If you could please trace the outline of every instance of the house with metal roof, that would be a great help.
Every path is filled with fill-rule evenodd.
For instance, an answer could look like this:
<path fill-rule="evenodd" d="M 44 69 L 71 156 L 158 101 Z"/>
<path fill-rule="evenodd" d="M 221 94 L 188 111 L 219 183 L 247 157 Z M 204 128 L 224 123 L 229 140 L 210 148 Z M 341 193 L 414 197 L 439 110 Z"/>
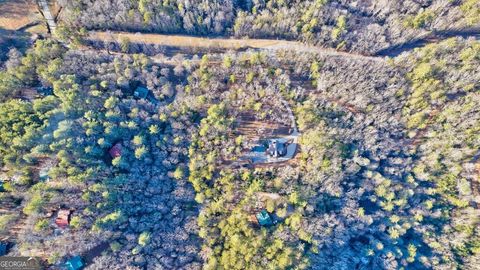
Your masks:
<path fill-rule="evenodd" d="M 63 209 L 62 209 L 58 211 L 57 217 L 55 220 L 55 224 L 56 222 L 57 226 L 63 229 L 64 229 L 68 226 L 70 222 L 71 210 Z"/>
<path fill-rule="evenodd" d="M 65 264 L 66 268 L 69 270 L 78 270 L 83 268 L 84 267 L 84 263 L 81 257 L 77 255 L 69 259 Z"/>
<path fill-rule="evenodd" d="M 134 96 L 137 97 L 135 98 L 146 99 L 149 93 L 149 91 L 148 89 L 144 87 L 138 86 L 134 91 Z"/>
<path fill-rule="evenodd" d="M 267 154 L 271 157 L 277 158 L 278 157 L 285 156 L 287 152 L 287 148 L 285 144 L 275 139 L 269 141 L 268 149 L 267 150 Z"/>
<path fill-rule="evenodd" d="M 256 214 L 256 216 L 258 223 L 262 226 L 268 226 L 273 225 L 273 222 L 268 212 L 264 209 L 262 211 Z"/>
<path fill-rule="evenodd" d="M 140 86 L 138 86 L 134 91 L 134 96 L 137 98 L 141 99 L 145 99 L 154 104 L 155 105 L 159 104 L 158 103 L 158 101 L 154 95 L 148 88 Z"/>

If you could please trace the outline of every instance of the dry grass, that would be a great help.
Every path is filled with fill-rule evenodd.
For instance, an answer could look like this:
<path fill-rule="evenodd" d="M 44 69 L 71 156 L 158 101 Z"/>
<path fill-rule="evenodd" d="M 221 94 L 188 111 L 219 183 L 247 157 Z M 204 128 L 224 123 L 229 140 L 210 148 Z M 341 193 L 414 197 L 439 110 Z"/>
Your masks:
<path fill-rule="evenodd" d="M 16 30 L 25 26 L 31 23 L 41 20 L 41 16 L 37 10 L 37 6 L 33 0 L 0 0 L 0 27 L 9 30 Z"/>
<path fill-rule="evenodd" d="M 258 39 L 245 39 L 223 38 L 206 38 L 189 36 L 156 34 L 135 33 L 121 32 L 98 32 L 90 31 L 90 40 L 99 40 L 109 42 L 118 42 L 125 38 L 129 38 L 130 42 L 139 43 L 155 44 L 165 46 L 177 47 L 217 49 L 236 50 L 251 48 L 277 50 L 294 50 L 298 52 L 315 53 L 336 57 L 347 57 L 351 59 L 375 61 L 383 62 L 386 58 L 366 56 L 359 54 L 343 52 L 329 48 L 325 48 L 307 45 L 297 41 Z"/>
<path fill-rule="evenodd" d="M 42 23 L 40 24 L 38 24 L 31 27 L 27 27 L 29 28 L 24 31 L 32 34 L 44 34 L 48 32 L 48 30 L 46 26 L 46 24 Z"/>
<path fill-rule="evenodd" d="M 208 38 L 174 35 L 150 34 L 137 34 L 122 32 L 109 33 L 103 32 L 91 32 L 91 38 L 112 41 L 118 41 L 124 38 L 128 38 L 131 42 L 138 43 L 145 43 L 162 45 L 166 46 L 185 47 L 219 48 L 236 50 L 249 47 L 254 48 L 263 48 L 279 44 L 280 42 L 275 40 L 257 39 L 239 39 L 217 38 Z"/>

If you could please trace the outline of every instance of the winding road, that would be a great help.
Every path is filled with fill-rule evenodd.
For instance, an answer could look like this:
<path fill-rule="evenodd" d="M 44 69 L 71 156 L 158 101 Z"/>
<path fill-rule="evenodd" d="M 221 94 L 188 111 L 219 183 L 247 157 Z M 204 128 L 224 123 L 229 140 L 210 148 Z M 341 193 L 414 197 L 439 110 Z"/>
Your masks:
<path fill-rule="evenodd" d="M 286 50 L 290 50 L 298 52 L 314 53 L 331 57 L 347 57 L 351 59 L 357 59 L 365 61 L 383 61 L 388 57 L 395 57 L 404 52 L 423 47 L 432 43 L 436 43 L 449 38 L 454 37 L 474 38 L 480 41 L 480 26 L 479 28 L 461 29 L 454 29 L 446 31 L 441 31 L 431 32 L 419 38 L 406 43 L 392 46 L 379 51 L 374 55 L 364 55 L 359 53 L 339 51 L 332 48 L 327 48 L 306 44 L 298 41 L 263 39 L 244 39 L 208 37 L 201 37 L 181 35 L 154 34 L 148 33 L 113 32 L 91 31 L 86 39 L 92 41 L 113 42 L 117 42 L 123 39 L 128 39 L 132 43 L 161 45 L 162 46 L 180 48 L 196 48 L 217 49 L 230 50 L 257 49 L 271 51 Z"/>
<path fill-rule="evenodd" d="M 256 49 L 272 51 L 287 50 L 291 50 L 299 52 L 314 53 L 331 57 L 347 57 L 353 59 L 357 59 L 371 61 L 384 61 L 383 57 L 368 56 L 360 54 L 344 52 L 338 51 L 334 49 L 315 46 L 296 41 L 263 39 L 245 39 L 223 38 L 211 38 L 191 36 L 181 35 L 170 35 L 142 33 L 118 32 L 107 32 L 91 31 L 86 39 L 90 41 L 117 42 L 127 39 L 132 43 L 145 44 L 153 44 L 163 46 L 179 48 L 199 48 L 214 49 L 233 50 Z"/>

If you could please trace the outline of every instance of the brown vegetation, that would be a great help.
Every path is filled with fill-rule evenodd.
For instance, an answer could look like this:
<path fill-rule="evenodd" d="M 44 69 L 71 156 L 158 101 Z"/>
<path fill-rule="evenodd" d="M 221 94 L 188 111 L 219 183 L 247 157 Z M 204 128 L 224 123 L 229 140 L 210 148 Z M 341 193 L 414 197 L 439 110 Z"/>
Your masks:
<path fill-rule="evenodd" d="M 9 30 L 16 30 L 26 26 L 40 20 L 41 18 L 34 0 L 0 0 L 0 27 Z"/>

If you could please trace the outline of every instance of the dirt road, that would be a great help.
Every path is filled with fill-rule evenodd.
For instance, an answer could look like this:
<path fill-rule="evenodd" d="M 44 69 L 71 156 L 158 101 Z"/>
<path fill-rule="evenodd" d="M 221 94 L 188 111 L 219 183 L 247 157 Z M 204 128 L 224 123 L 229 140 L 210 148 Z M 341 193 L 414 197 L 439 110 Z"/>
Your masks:
<path fill-rule="evenodd" d="M 218 38 L 200 37 L 179 35 L 157 34 L 122 32 L 101 32 L 91 31 L 88 39 L 97 41 L 118 42 L 126 37 L 130 42 L 139 43 L 154 44 L 173 47 L 204 48 L 211 49 L 239 50 L 244 49 L 260 49 L 272 51 L 285 50 L 292 50 L 298 52 L 315 53 L 331 57 L 346 57 L 353 59 L 372 61 L 383 61 L 388 57 L 394 57 L 406 51 L 425 46 L 430 43 L 435 43 L 455 36 L 467 38 L 470 37 L 480 40 L 480 29 L 472 28 L 473 29 L 453 30 L 431 33 L 423 37 L 411 41 L 407 43 L 391 47 L 378 52 L 375 56 L 364 55 L 357 53 L 338 51 L 334 49 L 310 45 L 297 41 L 262 39 L 250 39 Z"/>
<path fill-rule="evenodd" d="M 88 39 L 94 41 L 117 42 L 126 38 L 131 42 L 136 43 L 154 44 L 163 46 L 180 47 L 205 48 L 212 49 L 238 50 L 251 48 L 252 49 L 260 49 L 272 51 L 285 50 L 291 50 L 299 52 L 306 52 L 315 53 L 331 57 L 348 57 L 351 59 L 357 59 L 371 61 L 385 61 L 382 57 L 365 56 L 360 54 L 341 52 L 334 49 L 318 47 L 305 44 L 295 41 L 260 39 L 245 39 L 223 38 L 209 38 L 189 36 L 177 35 L 149 34 L 145 33 L 115 32 L 99 32 L 91 31 Z"/>

